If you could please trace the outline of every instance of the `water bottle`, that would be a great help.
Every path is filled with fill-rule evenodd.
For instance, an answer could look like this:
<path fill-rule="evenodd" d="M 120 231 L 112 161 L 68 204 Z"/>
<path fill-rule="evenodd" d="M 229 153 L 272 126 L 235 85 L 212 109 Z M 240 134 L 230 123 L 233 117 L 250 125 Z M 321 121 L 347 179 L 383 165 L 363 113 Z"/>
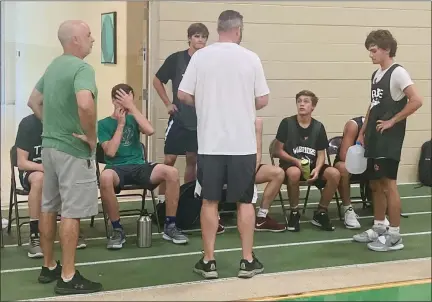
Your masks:
<path fill-rule="evenodd" d="M 307 159 L 303 158 L 301 161 L 302 173 L 304 179 L 307 180 L 310 178 L 310 172 L 311 174 L 310 167 L 310 161 Z"/>
<path fill-rule="evenodd" d="M 349 147 L 347 152 L 346 157 L 345 165 L 348 172 L 352 174 L 361 174 L 366 170 L 367 166 L 367 158 L 364 157 L 364 153 L 365 151 L 362 145 L 358 142 L 356 142 L 356 144 L 352 146 Z"/>
<path fill-rule="evenodd" d="M 144 211 L 141 215 L 137 221 L 137 246 L 141 248 L 146 248 L 151 247 L 152 243 L 152 222 L 151 218 L 146 210 L 144 210 Z"/>

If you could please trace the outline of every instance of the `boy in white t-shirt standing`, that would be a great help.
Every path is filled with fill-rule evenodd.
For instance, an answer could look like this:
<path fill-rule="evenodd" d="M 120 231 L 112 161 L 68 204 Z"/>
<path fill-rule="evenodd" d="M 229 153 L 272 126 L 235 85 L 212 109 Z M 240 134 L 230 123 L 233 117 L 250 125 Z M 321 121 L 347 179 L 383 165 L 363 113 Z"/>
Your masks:
<path fill-rule="evenodd" d="M 397 48 L 397 42 L 388 30 L 375 30 L 368 35 L 365 42 L 365 46 L 374 64 L 379 64 L 380 68 L 373 73 L 371 81 L 371 103 L 357 140 L 365 146 L 365 155 L 368 159 L 367 176 L 370 181 L 371 188 L 374 192 L 374 226 L 369 230 L 354 236 L 355 241 L 368 243 L 368 249 L 375 251 L 390 251 L 404 249 L 399 229 L 400 225 L 401 203 L 396 180 L 406 128 L 406 119 L 422 106 L 422 100 L 407 71 L 401 66 L 394 62 Z M 384 225 L 385 220 L 386 208 L 388 212 L 390 224 L 388 228 Z"/>
<path fill-rule="evenodd" d="M 195 266 L 194 271 L 207 279 L 218 278 L 214 253 L 214 249 L 218 224 L 218 203 L 221 199 L 224 184 L 227 184 L 226 202 L 238 202 L 238 227 L 242 244 L 243 257 L 240 262 L 239 278 L 249 278 L 263 271 L 263 266 L 252 253 L 255 219 L 255 210 L 252 202 L 254 191 L 255 172 L 257 161 L 257 146 L 255 130 L 256 111 L 267 105 L 269 91 L 260 58 L 255 53 L 240 46 L 243 28 L 243 16 L 236 11 L 228 10 L 221 13 L 218 20 L 218 42 L 197 51 L 191 59 L 178 90 L 178 98 L 186 104 L 195 105 L 197 116 L 198 150 L 197 167 L 197 179 L 202 188 L 203 203 L 201 213 L 201 225 L 204 250 L 204 255 Z"/>

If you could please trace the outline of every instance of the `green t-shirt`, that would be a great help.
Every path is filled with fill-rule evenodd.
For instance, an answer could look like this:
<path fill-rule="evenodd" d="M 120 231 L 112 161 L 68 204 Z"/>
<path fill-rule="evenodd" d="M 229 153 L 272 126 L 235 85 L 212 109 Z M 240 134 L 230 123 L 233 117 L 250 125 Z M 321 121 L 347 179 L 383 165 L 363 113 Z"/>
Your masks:
<path fill-rule="evenodd" d="M 132 115 L 126 115 L 126 122 L 124 127 L 121 141 L 117 152 L 113 158 L 105 156 L 106 167 L 133 164 L 141 164 L 145 163 L 140 139 L 140 133 L 139 126 Z M 112 117 L 106 117 L 98 122 L 98 136 L 99 144 L 101 144 L 112 139 L 115 133 L 118 124 L 117 120 Z"/>
<path fill-rule="evenodd" d="M 96 104 L 98 91 L 96 85 L 94 69 L 88 64 L 79 58 L 71 55 L 61 55 L 53 60 L 46 70 L 44 74 L 37 84 L 36 89 L 43 94 L 43 121 L 42 148 L 53 148 L 76 157 L 88 159 L 92 157 L 92 155 L 88 144 L 73 136 L 73 133 L 82 134 L 84 133 L 80 123 L 76 93 L 82 90 L 88 90 L 93 94 L 93 98 Z"/>

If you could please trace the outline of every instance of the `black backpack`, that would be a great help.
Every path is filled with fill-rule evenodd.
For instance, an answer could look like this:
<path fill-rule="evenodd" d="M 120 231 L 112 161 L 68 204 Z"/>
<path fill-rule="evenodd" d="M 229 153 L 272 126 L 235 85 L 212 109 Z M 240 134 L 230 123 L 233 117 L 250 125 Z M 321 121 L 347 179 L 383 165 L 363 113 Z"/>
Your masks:
<path fill-rule="evenodd" d="M 180 188 L 180 192 L 178 206 L 176 216 L 176 225 L 181 229 L 186 230 L 191 229 L 200 225 L 200 220 L 199 220 L 202 203 L 202 199 L 194 196 L 196 181 L 192 181 L 182 185 Z M 166 202 L 157 204 L 157 209 L 160 226 L 163 227 L 165 221 L 166 215 Z M 156 223 L 156 218 L 152 221 Z"/>
<path fill-rule="evenodd" d="M 430 140 L 423 143 L 418 164 L 418 179 L 422 186 L 425 186 L 432 187 L 432 164 L 431 160 L 432 150 L 432 140 Z"/>

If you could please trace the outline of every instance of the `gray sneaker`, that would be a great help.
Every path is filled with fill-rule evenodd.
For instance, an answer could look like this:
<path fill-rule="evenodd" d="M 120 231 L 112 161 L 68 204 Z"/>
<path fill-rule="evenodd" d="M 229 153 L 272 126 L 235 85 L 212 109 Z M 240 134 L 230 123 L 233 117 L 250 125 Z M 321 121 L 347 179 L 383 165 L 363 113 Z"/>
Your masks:
<path fill-rule="evenodd" d="M 184 244 L 188 243 L 188 237 L 183 234 L 177 227 L 174 223 L 168 225 L 167 226 L 166 224 L 164 228 L 163 239 L 170 241 L 171 241 L 176 244 Z"/>
<path fill-rule="evenodd" d="M 123 229 L 113 229 L 112 234 L 108 241 L 107 248 L 108 249 L 121 249 L 123 245 L 126 241 L 126 237 Z"/>
<path fill-rule="evenodd" d="M 41 258 L 43 257 L 43 253 L 41 248 L 40 245 L 40 241 L 39 234 L 31 234 L 29 240 L 28 258 Z"/>
<path fill-rule="evenodd" d="M 378 239 L 378 237 L 382 235 L 387 231 L 387 227 L 386 226 L 381 224 L 376 224 L 378 225 L 373 225 L 372 228 L 365 231 L 359 234 L 353 236 L 353 240 L 357 242 L 364 243 L 374 242 L 374 241 Z"/>
<path fill-rule="evenodd" d="M 367 244 L 367 246 L 370 250 L 380 252 L 386 252 L 391 251 L 400 250 L 404 248 L 401 235 L 398 233 L 390 233 L 387 231 L 382 235 L 378 237 L 375 241 Z"/>

